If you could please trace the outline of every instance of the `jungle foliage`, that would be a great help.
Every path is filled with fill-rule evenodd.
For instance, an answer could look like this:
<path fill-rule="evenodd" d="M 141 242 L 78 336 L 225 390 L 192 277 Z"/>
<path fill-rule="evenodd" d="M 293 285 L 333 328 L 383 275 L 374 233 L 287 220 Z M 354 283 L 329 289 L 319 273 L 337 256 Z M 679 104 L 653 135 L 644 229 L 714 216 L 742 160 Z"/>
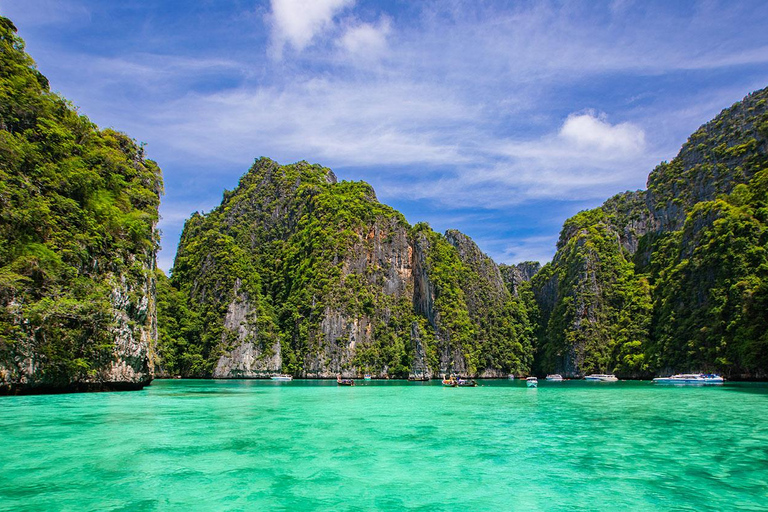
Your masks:
<path fill-rule="evenodd" d="M 537 365 L 543 371 L 563 370 L 571 373 L 612 372 L 631 378 L 685 371 L 715 371 L 737 378 L 765 378 L 768 374 L 768 234 L 766 230 L 768 167 L 768 88 L 749 95 L 695 132 L 672 161 L 658 166 L 649 177 L 647 191 L 620 194 L 596 209 L 579 213 L 564 224 L 555 258 L 534 279 L 534 288 L 542 313 L 538 342 Z"/>
<path fill-rule="evenodd" d="M 162 363 L 169 374 L 209 376 L 222 353 L 231 348 L 223 320 L 233 300 L 259 305 L 253 315 L 255 343 L 263 351 L 279 343 L 283 371 L 299 375 L 311 373 L 313 363 L 336 361 L 338 371 L 353 368 L 402 377 L 415 370 L 438 369 L 441 350 L 456 349 L 467 361 L 472 372 L 489 367 L 525 372 L 529 366 L 532 330 L 524 308 L 507 294 L 507 303 L 483 304 L 485 291 L 473 288 L 477 278 L 446 238 L 422 224 L 411 227 L 400 213 L 378 202 L 372 188 L 364 182 L 337 182 L 331 170 L 304 162 L 283 166 L 261 157 L 241 179 L 236 190 L 225 192 L 221 205 L 206 215 L 194 214 L 186 223 L 165 298 L 158 300 L 159 309 L 169 308 L 182 313 L 161 310 L 160 317 L 174 316 L 187 326 L 182 331 L 161 325 L 160 354 L 168 354 Z M 408 255 L 410 245 L 425 249 L 427 274 L 436 291 L 432 313 L 416 311 L 411 278 L 388 275 L 377 252 Z M 322 323 L 337 314 L 367 324 L 370 336 L 356 342 L 353 360 L 341 362 L 333 330 Z M 414 337 L 418 338 L 423 352 L 418 361 Z M 182 362 L 181 354 L 194 354 L 194 361 Z M 467 305 L 467 292 L 472 296 L 472 305 Z"/>
<path fill-rule="evenodd" d="M 154 162 L 145 158 L 142 147 L 123 134 L 110 129 L 101 130 L 63 98 L 51 92 L 47 80 L 36 68 L 10 20 L 0 17 L 0 363 L 12 381 L 21 361 L 32 353 L 40 380 L 53 385 L 86 379 L 112 358 L 114 340 L 114 305 L 111 296 L 115 279 L 139 283 L 136 290 L 149 281 L 158 241 L 155 227 L 162 184 L 160 170 Z M 141 297 L 126 297 L 132 305 L 141 301 Z"/>

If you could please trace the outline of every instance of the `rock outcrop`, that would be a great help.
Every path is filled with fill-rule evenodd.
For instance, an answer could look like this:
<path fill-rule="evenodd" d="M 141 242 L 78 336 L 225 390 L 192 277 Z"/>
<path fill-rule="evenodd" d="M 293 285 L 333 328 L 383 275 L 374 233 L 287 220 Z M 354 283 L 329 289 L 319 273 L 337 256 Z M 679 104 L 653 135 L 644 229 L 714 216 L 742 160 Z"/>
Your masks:
<path fill-rule="evenodd" d="M 500 264 L 499 267 L 503 280 L 512 295 L 518 297 L 520 293 L 520 288 L 523 283 L 529 283 L 533 278 L 541 269 L 541 263 L 532 261 L 527 261 L 512 265 Z"/>
<path fill-rule="evenodd" d="M 352 377 L 366 372 L 378 376 L 436 375 L 449 372 L 477 375 L 528 371 L 531 329 L 518 328 L 521 323 L 528 325 L 523 308 L 516 308 L 497 267 L 467 236 L 453 230 L 441 236 L 422 224 L 411 227 L 399 213 L 378 202 L 372 188 L 364 183 L 338 182 L 330 170 L 302 162 L 284 167 L 263 157 L 244 175 L 236 191 L 226 193 L 221 206 L 205 216 L 197 214 L 187 222 L 174 266 L 172 284 L 187 297 L 189 306 L 199 318 L 209 319 L 199 332 L 160 347 L 167 360 L 181 361 L 174 347 L 184 344 L 184 351 L 198 354 L 204 363 L 178 366 L 172 370 L 185 375 L 225 377 L 259 377 L 280 371 L 313 378 Z"/>
<path fill-rule="evenodd" d="M 743 379 L 765 375 L 768 366 L 763 345 L 768 346 L 764 332 L 765 316 L 757 313 L 768 291 L 763 201 L 768 159 L 768 89 L 753 93 L 694 132 L 673 161 L 661 164 L 649 175 L 647 191 L 628 192 L 614 196 L 597 209 L 582 212 L 565 222 L 554 259 L 533 278 L 533 288 L 541 314 L 536 367 L 545 373 L 554 371 L 573 376 L 594 372 L 615 372 L 625 377 L 644 377 L 674 371 L 717 371 Z"/>
<path fill-rule="evenodd" d="M 678 154 L 670 163 L 664 162 L 651 172 L 648 178 L 647 204 L 654 222 L 656 231 L 663 232 L 677 231 L 683 228 L 686 216 L 697 203 L 716 199 L 719 195 L 728 194 L 739 184 L 748 183 L 755 173 L 766 166 L 768 151 L 768 126 L 766 120 L 768 93 L 766 88 L 750 94 L 741 101 L 722 111 L 716 118 L 702 126 L 691 135 Z"/>
<path fill-rule="evenodd" d="M 8 18 L 0 19 L 0 228 L 0 393 L 32 393 L 141 388 L 152 380 L 157 325 L 155 299 L 155 258 L 158 245 L 157 219 L 162 182 L 157 164 L 145 158 L 142 147 L 126 136 L 112 130 L 100 130 L 61 97 L 50 92 L 47 79 L 36 70 Z"/>

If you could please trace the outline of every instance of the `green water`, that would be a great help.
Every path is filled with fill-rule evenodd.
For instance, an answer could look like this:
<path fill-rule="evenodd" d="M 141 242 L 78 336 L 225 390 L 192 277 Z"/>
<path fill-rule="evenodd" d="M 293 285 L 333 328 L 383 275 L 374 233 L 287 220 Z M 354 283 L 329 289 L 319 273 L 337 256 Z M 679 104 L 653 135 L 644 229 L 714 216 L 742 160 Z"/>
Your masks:
<path fill-rule="evenodd" d="M 768 386 L 732 383 L 721 387 L 661 387 L 648 383 L 541 383 L 539 389 L 526 389 L 523 382 L 492 381 L 476 388 L 444 388 L 437 383 L 374 382 L 353 387 L 337 387 L 334 382 L 196 381 L 157 381 L 141 392 L 78 394 L 52 396 L 0 397 L 0 510 L 426 510 L 766 510 L 768 506 Z"/>

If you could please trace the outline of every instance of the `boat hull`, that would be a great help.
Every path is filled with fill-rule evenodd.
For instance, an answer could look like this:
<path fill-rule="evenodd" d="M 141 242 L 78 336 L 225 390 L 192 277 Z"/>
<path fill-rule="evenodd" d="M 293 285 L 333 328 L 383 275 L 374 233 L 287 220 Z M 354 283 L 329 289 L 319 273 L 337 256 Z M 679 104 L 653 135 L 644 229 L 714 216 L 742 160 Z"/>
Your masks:
<path fill-rule="evenodd" d="M 613 375 L 604 375 L 589 375 L 584 377 L 584 380 L 588 381 L 597 382 L 617 382 L 619 379 Z"/>
<path fill-rule="evenodd" d="M 723 377 L 716 375 L 708 375 L 701 374 L 697 375 L 675 375 L 668 377 L 654 378 L 652 382 L 659 384 L 688 385 L 722 385 L 724 381 Z"/>

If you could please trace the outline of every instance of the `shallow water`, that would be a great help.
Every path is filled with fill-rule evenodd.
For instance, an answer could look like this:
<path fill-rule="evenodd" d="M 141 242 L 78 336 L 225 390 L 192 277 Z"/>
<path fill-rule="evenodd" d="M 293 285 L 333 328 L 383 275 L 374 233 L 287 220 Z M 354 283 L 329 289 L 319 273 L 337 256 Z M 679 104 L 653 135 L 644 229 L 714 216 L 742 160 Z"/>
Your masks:
<path fill-rule="evenodd" d="M 578 382 L 540 383 L 539 389 L 526 389 L 524 382 L 486 381 L 478 388 L 444 388 L 437 383 L 365 382 L 352 387 L 339 387 L 333 382 L 209 381 L 161 380 L 140 392 L 0 397 L 0 510 L 475 510 L 765 510 L 768 506 L 768 387 L 764 384 L 729 384 L 713 387 L 660 386 L 645 382 L 593 383 Z"/>

